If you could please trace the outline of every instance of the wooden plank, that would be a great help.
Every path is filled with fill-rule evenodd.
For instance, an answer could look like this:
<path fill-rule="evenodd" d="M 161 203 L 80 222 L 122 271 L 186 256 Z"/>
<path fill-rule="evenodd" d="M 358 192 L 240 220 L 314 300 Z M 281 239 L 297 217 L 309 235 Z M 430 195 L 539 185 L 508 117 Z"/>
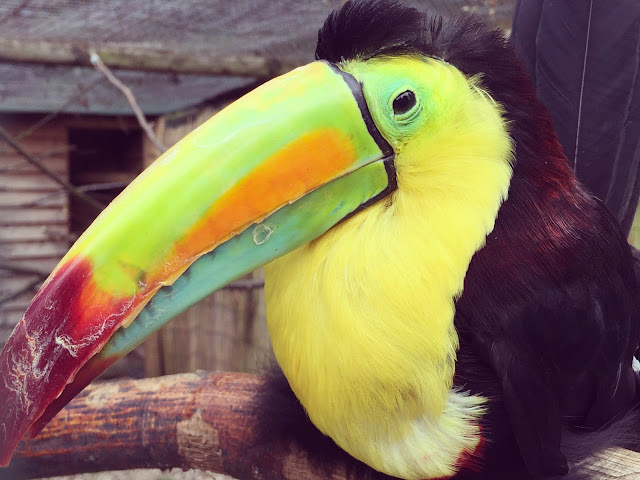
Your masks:
<path fill-rule="evenodd" d="M 52 257 L 54 258 L 24 259 L 17 259 L 11 260 L 11 264 L 44 272 L 51 272 L 60 261 L 60 257 Z"/>
<path fill-rule="evenodd" d="M 75 176 L 75 180 L 79 185 L 88 184 L 111 183 L 129 183 L 135 179 L 138 173 L 134 172 L 84 172 Z"/>
<path fill-rule="evenodd" d="M 20 127 L 6 129 L 16 139 L 32 154 L 37 156 L 49 154 L 55 152 L 61 151 L 61 146 L 66 148 L 67 140 L 67 135 L 64 127 L 53 122 L 49 125 L 41 128 L 27 137 L 22 137 L 22 132 L 30 128 L 31 124 L 22 123 Z M 4 140 L 0 140 L 0 152 L 7 153 L 13 151 L 12 147 Z"/>
<path fill-rule="evenodd" d="M 12 151 L 3 152 L 0 157 L 0 174 L 9 172 L 16 173 L 42 173 L 35 166 L 29 163 L 19 154 L 12 150 Z M 68 168 L 67 153 L 48 156 L 50 155 L 36 155 L 43 164 L 56 173 L 66 178 L 68 173 Z"/>
<path fill-rule="evenodd" d="M 34 289 L 29 291 L 22 294 L 17 298 L 6 302 L 0 307 L 0 311 L 12 313 L 20 315 L 26 311 L 36 293 L 38 288 L 34 286 Z"/>
<path fill-rule="evenodd" d="M 76 115 L 66 115 L 59 118 L 59 125 L 64 128 L 69 128 L 101 130 L 106 129 L 111 130 L 113 129 L 139 131 L 140 126 L 137 120 L 132 116 L 98 116 Z M 153 121 L 153 117 L 149 117 L 148 120 Z"/>
<path fill-rule="evenodd" d="M 21 317 L 14 321 L 12 320 L 5 325 L 3 322 L 4 320 L 2 313 L 0 311 L 0 348 L 3 348 L 5 344 L 12 332 L 15 326 L 19 322 Z"/>
<path fill-rule="evenodd" d="M 16 292 L 30 286 L 35 280 L 39 280 L 38 276 L 32 275 L 28 275 L 14 274 L 13 276 L 0 279 L 0 298 L 6 297 L 7 293 Z M 1 308 L 4 304 L 1 304 L 0 307 Z"/>
<path fill-rule="evenodd" d="M 0 227 L 12 225 L 52 225 L 50 224 L 66 225 L 68 218 L 68 212 L 57 208 L 41 208 L 19 209 L 0 207 Z"/>
<path fill-rule="evenodd" d="M 42 41 L 18 41 L 14 39 L 0 38 L 0 59 L 4 61 L 62 65 L 83 65 L 90 66 L 90 50 L 95 50 L 106 65 L 113 68 L 133 69 L 137 70 L 196 74 L 246 76 L 268 79 L 289 71 L 301 63 L 282 60 L 276 61 L 272 58 L 248 53 L 241 56 L 225 54 L 221 54 L 214 49 L 201 48 L 196 51 L 187 47 L 170 49 L 151 43 L 140 43 L 132 44 L 109 42 L 95 45 L 89 49 L 86 42 L 65 42 L 57 41 L 53 43 Z"/>
<path fill-rule="evenodd" d="M 33 134 L 25 138 L 19 138 L 19 132 L 9 132 L 29 153 L 44 161 L 51 158 L 67 158 L 69 146 L 67 144 L 66 133 L 63 129 L 60 134 L 56 136 L 56 130 L 46 130 L 43 134 L 47 136 L 40 136 Z M 20 159 L 20 154 L 15 151 L 8 143 L 0 138 L 0 155 L 3 160 L 0 164 L 1 165 L 8 161 L 12 163 Z"/>
<path fill-rule="evenodd" d="M 624 449 L 611 448 L 599 453 L 594 456 L 595 460 L 589 467 L 590 470 L 596 473 L 598 480 L 636 480 L 640 478 L 640 453 Z"/>
<path fill-rule="evenodd" d="M 62 258 L 69 248 L 69 243 L 66 241 L 62 242 L 48 241 L 39 242 L 6 243 L 1 244 L 2 256 L 10 260 L 17 259 L 29 259 L 53 257 L 57 257 Z"/>
<path fill-rule="evenodd" d="M 29 281 L 20 282 L 15 281 L 5 285 L 0 289 L 0 300 L 2 303 L 0 306 L 0 312 L 9 316 L 9 318 L 17 319 L 21 318 L 24 313 L 27 309 L 42 283 L 42 279 L 33 278 Z M 15 294 L 16 298 L 12 298 Z"/>
<path fill-rule="evenodd" d="M 65 207 L 68 203 L 66 191 L 59 189 L 53 192 L 35 192 L 13 191 L 0 191 L 0 208 L 5 207 L 15 207 L 27 208 L 35 206 L 60 207 Z"/>
<path fill-rule="evenodd" d="M 162 336 L 157 332 L 155 332 L 146 339 L 142 345 L 144 353 L 144 366 L 145 376 L 150 377 L 162 376 L 164 371 L 162 349 Z"/>
<path fill-rule="evenodd" d="M 8 190 L 12 191 L 27 190 L 36 190 L 45 188 L 55 190 L 59 189 L 60 185 L 50 178 L 41 174 L 24 174 L 22 175 L 6 172 L 0 176 L 0 190 Z"/>
<path fill-rule="evenodd" d="M 163 356 L 157 359 L 148 358 L 146 362 L 148 377 L 153 373 L 171 374 L 202 369 L 220 371 L 232 371 L 257 372 L 272 355 L 266 324 L 261 287 L 255 289 L 224 289 L 209 296 L 177 317 L 159 332 L 160 340 L 154 339 L 148 353 L 149 357 L 154 354 Z M 261 270 L 250 275 L 247 279 L 261 279 L 263 274 Z"/>
<path fill-rule="evenodd" d="M 6 226 L 0 229 L 0 243 L 7 242 L 24 242 L 37 240 L 70 241 L 73 239 L 68 233 L 66 225 L 51 225 L 47 226 L 41 225 L 19 225 L 17 226 Z"/>

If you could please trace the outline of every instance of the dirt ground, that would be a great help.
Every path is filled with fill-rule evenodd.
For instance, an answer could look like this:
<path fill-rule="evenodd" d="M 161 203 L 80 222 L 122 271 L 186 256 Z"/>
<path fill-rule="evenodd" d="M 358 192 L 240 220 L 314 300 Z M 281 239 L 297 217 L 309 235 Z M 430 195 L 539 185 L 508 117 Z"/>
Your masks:
<path fill-rule="evenodd" d="M 43 480 L 233 480 L 232 477 L 214 473 L 193 470 L 187 471 L 183 471 L 179 469 L 174 469 L 170 471 L 152 470 L 135 470 L 106 472 L 66 476 L 52 477 Z"/>

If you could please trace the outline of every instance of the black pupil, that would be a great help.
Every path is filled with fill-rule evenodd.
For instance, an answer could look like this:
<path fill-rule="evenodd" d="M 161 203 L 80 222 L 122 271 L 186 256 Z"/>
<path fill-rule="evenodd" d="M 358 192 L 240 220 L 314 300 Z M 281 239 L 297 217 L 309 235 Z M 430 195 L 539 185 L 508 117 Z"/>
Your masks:
<path fill-rule="evenodd" d="M 400 115 L 406 113 L 411 110 L 416 103 L 416 98 L 414 93 L 410 91 L 405 91 L 396 97 L 393 102 L 393 110 L 395 115 Z"/>

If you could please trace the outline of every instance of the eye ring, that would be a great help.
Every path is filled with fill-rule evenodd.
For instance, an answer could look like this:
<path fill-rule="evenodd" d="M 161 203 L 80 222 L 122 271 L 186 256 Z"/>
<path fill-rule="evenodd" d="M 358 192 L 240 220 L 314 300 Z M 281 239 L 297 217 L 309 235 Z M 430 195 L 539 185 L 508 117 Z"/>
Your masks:
<path fill-rule="evenodd" d="M 389 102 L 393 115 L 396 120 L 405 121 L 411 120 L 419 110 L 420 103 L 415 93 L 410 88 L 405 88 L 397 90 L 398 93 L 391 97 L 394 99 Z"/>

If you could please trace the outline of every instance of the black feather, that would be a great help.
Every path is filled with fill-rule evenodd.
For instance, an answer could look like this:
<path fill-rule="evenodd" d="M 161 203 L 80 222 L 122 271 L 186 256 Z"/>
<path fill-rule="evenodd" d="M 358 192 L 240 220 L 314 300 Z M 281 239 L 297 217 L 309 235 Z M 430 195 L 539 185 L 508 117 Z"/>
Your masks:
<path fill-rule="evenodd" d="M 560 142 L 579 179 L 599 198 L 603 200 L 628 234 L 640 195 L 640 3 L 636 0 L 588 0 L 576 2 L 541 0 L 518 1 L 514 18 L 512 41 L 518 53 L 526 64 L 539 96 L 552 115 Z"/>
<path fill-rule="evenodd" d="M 319 32 L 315 58 L 337 63 L 344 60 L 360 59 L 365 60 L 376 56 L 420 53 L 426 44 L 426 17 L 418 10 L 399 4 L 383 0 L 375 0 L 370 2 L 358 1 L 347 2 L 344 7 L 330 14 Z"/>

